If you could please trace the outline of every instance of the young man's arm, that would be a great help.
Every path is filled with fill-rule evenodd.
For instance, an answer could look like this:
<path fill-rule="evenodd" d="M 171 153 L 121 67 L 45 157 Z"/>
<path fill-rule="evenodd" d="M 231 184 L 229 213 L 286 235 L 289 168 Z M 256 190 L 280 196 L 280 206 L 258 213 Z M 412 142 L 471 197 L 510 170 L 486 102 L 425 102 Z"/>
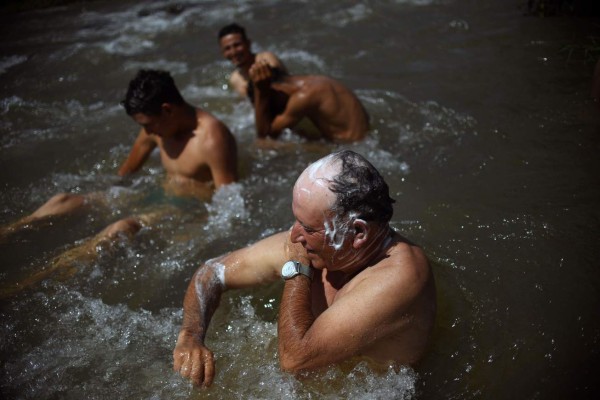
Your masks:
<path fill-rule="evenodd" d="M 126 160 L 121 166 L 118 172 L 118 176 L 124 176 L 138 171 L 148 158 L 153 149 L 157 146 L 156 142 L 151 136 L 147 134 L 145 130 L 141 129 Z"/>
<path fill-rule="evenodd" d="M 290 128 L 296 125 L 306 113 L 306 108 L 305 99 L 294 96 L 289 98 L 285 108 L 280 114 L 276 114 L 271 105 L 271 85 L 272 73 L 268 64 L 264 62 L 260 63 L 256 62 L 250 70 L 250 76 L 254 84 L 255 90 L 254 100 L 255 118 L 255 122 L 258 138 L 264 138 L 268 137 L 277 138 L 285 128 Z"/>
<path fill-rule="evenodd" d="M 248 82 L 242 75 L 238 70 L 234 70 L 231 75 L 229 79 L 229 83 L 232 88 L 238 93 L 245 98 L 248 94 Z M 286 67 L 281 60 L 276 57 L 273 53 L 267 51 L 256 54 L 255 62 L 263 61 L 269 64 L 272 68 L 277 68 L 283 72 L 283 73 L 288 74 L 288 72 Z"/>
<path fill-rule="evenodd" d="M 183 322 L 176 346 L 173 352 L 174 370 L 180 373 L 183 377 L 188 378 L 196 385 L 209 386 L 212 382 L 215 372 L 213 354 L 204 344 L 207 330 L 211 319 L 219 304 L 221 295 L 225 290 L 255 286 L 275 281 L 280 277 L 280 268 L 287 259 L 288 255 L 287 245 L 290 232 L 282 232 L 262 240 L 251 246 L 236 251 L 208 262 L 197 270 L 188 287 L 184 300 L 184 311 Z"/>
<path fill-rule="evenodd" d="M 288 74 L 288 70 L 284 64 L 274 53 L 267 51 L 261 52 L 256 54 L 255 62 L 264 61 L 269 64 L 272 68 L 276 68 L 283 72 L 283 73 Z"/>
<path fill-rule="evenodd" d="M 211 125 L 210 130 L 207 135 L 203 152 L 211 173 L 216 190 L 223 185 L 229 184 L 237 181 L 237 145 L 234 137 L 226 126 L 222 122 L 215 120 Z"/>

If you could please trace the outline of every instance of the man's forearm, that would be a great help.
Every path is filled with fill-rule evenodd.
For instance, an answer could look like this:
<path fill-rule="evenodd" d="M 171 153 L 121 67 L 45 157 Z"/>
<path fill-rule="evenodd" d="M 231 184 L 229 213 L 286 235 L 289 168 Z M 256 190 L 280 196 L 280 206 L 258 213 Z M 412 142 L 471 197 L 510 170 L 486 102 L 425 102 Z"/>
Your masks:
<path fill-rule="evenodd" d="M 256 86 L 255 93 L 255 99 L 254 103 L 255 115 L 255 124 L 258 138 L 262 138 L 271 137 L 275 138 L 279 135 L 272 131 L 272 119 L 273 121 L 272 111 L 270 107 L 270 101 L 268 93 L 261 92 Z"/>
<path fill-rule="evenodd" d="M 183 322 L 181 330 L 197 338 L 203 342 L 211 319 L 219 304 L 221 295 L 224 289 L 222 274 L 222 265 L 216 263 L 214 264 L 207 264 L 198 269 L 189 285 L 184 299 Z"/>
<path fill-rule="evenodd" d="M 173 369 L 183 377 L 189 379 L 196 385 L 210 386 L 214 378 L 215 371 L 214 356 L 211 350 L 204 345 L 204 341 L 210 320 L 219 303 L 221 294 L 224 289 L 224 267 L 221 263 L 209 261 L 194 274 L 187 290 L 184 301 L 184 317 L 183 324 L 178 337 L 177 343 L 173 351 Z"/>
<path fill-rule="evenodd" d="M 314 316 L 311 309 L 311 303 L 310 288 L 311 282 L 309 278 L 300 275 L 292 279 L 286 281 L 283 293 L 280 307 L 278 327 L 279 349 L 279 356 L 282 369 L 287 370 L 296 370 L 301 369 L 309 354 L 305 351 L 306 347 L 303 342 L 306 334 L 314 321 Z"/>

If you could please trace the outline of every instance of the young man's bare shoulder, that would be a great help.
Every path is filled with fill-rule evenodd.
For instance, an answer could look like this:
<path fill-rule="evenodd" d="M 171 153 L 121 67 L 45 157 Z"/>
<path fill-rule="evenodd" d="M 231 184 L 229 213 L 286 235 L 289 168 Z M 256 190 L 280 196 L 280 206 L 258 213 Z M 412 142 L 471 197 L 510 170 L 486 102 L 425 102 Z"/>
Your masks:
<path fill-rule="evenodd" d="M 231 133 L 226 125 L 220 120 L 209 112 L 202 110 L 198 110 L 197 117 L 198 115 L 198 127 L 201 132 L 205 137 L 210 138 L 214 138 L 223 137 L 231 135 Z"/>
<path fill-rule="evenodd" d="M 197 117 L 198 125 L 194 132 L 194 137 L 191 144 L 199 151 L 206 156 L 210 155 L 215 152 L 221 153 L 222 149 L 231 146 L 235 143 L 235 139 L 225 124 L 213 115 L 205 111 L 198 109 L 197 112 Z"/>
<path fill-rule="evenodd" d="M 302 95 L 314 101 L 322 102 L 325 99 L 329 99 L 339 93 L 339 87 L 344 87 L 340 83 L 329 77 L 320 75 L 307 75 L 305 76 L 299 77 L 298 81 L 301 82 L 300 90 L 297 93 Z"/>
<path fill-rule="evenodd" d="M 248 83 L 247 81 L 242 75 L 239 70 L 235 69 L 231 74 L 229 80 L 229 84 L 231 85 L 233 89 L 242 95 L 246 95 L 247 87 Z"/>

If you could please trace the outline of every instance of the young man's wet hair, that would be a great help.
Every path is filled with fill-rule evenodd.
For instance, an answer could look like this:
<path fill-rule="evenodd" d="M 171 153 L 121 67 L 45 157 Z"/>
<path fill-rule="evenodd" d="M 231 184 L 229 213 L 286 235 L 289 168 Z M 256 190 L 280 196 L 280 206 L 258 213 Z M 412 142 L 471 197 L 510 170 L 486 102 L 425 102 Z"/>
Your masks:
<path fill-rule="evenodd" d="M 242 39 L 247 40 L 245 29 L 241 26 L 235 23 L 234 23 L 227 25 L 220 29 L 218 33 L 218 37 L 219 41 L 222 37 L 232 34 L 240 34 L 242 38 Z"/>
<path fill-rule="evenodd" d="M 132 81 L 131 79 L 125 98 L 120 104 L 125 108 L 127 114 L 131 116 L 135 114 L 142 113 L 148 115 L 160 115 L 162 108 L 162 104 L 166 103 L 178 105 L 183 104 L 184 100 L 176 86 L 169 72 L 157 70 L 140 70 Z"/>

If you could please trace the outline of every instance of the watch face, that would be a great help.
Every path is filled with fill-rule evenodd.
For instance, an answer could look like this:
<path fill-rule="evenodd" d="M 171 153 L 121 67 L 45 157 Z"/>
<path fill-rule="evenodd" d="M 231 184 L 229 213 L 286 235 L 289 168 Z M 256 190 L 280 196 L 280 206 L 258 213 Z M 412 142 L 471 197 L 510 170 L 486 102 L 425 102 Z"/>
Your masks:
<path fill-rule="evenodd" d="M 289 278 L 295 276 L 297 272 L 296 271 L 296 266 L 294 262 L 292 261 L 288 261 L 283 265 L 282 270 L 282 277 L 285 278 Z"/>

